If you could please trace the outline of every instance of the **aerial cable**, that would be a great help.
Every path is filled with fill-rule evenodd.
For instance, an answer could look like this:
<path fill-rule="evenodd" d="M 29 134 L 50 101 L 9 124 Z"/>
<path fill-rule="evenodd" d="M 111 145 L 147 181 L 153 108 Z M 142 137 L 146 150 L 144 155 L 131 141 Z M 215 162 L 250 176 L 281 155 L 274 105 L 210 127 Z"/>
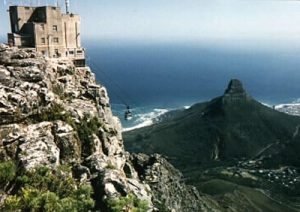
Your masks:
<path fill-rule="evenodd" d="M 97 71 L 101 72 L 103 76 L 107 79 L 108 83 L 114 86 L 114 88 L 118 88 L 116 90 L 112 89 L 109 90 L 109 93 L 110 92 L 118 98 L 125 107 L 126 105 L 125 120 L 131 120 L 133 116 L 131 110 L 132 108 L 128 103 L 123 97 L 125 96 L 125 98 L 131 102 L 131 105 L 135 105 L 137 106 L 136 102 L 131 98 L 130 97 L 119 85 L 116 81 L 111 78 L 105 71 L 96 64 L 89 59 L 91 58 L 86 55 L 87 60 Z M 148 112 L 143 109 L 144 108 L 139 108 L 139 110 L 146 114 Z M 116 91 L 119 90 L 119 92 Z"/>
<path fill-rule="evenodd" d="M 119 90 L 119 93 L 122 93 L 122 96 L 125 96 L 126 99 L 130 100 L 130 102 L 135 103 L 131 97 L 130 99 L 130 95 L 123 90 L 125 89 L 122 89 L 118 83 L 113 79 L 101 68 L 91 60 L 90 61 L 90 57 L 87 57 L 89 62 L 98 70 L 99 70 L 109 82 L 112 85 Z M 128 104 L 125 105 L 128 106 Z"/>
<path fill-rule="evenodd" d="M 97 70 L 97 71 L 101 72 L 103 76 L 107 79 L 108 83 L 112 85 L 116 88 L 119 89 L 119 92 L 115 91 L 117 90 L 111 89 L 110 91 L 127 107 L 129 106 L 128 102 L 123 98 L 121 94 L 118 94 L 124 91 L 117 85 L 117 84 L 113 82 L 111 78 L 101 69 L 94 63 L 92 62 L 90 62 L 92 66 L 96 68 Z"/>
<path fill-rule="evenodd" d="M 96 70 L 102 73 L 103 75 L 107 80 L 112 85 L 120 91 L 118 92 L 112 89 L 109 91 L 112 92 L 126 107 L 129 106 L 128 102 L 122 97 L 121 93 L 123 93 L 124 95 L 124 93 L 119 85 L 112 80 L 101 68 L 100 70 L 100 67 L 90 60 L 91 61 L 89 61 L 92 66 L 96 68 Z"/>
<path fill-rule="evenodd" d="M 112 89 L 110 91 L 126 106 L 126 110 L 124 114 L 124 119 L 127 121 L 132 119 L 133 117 L 130 106 L 129 105 L 123 98 L 123 97 L 116 92 Z M 108 79 L 109 79 L 110 82 L 113 82 L 109 76 L 99 68 L 96 64 L 91 62 L 94 67 L 103 74 L 104 74 L 104 76 Z M 119 84 L 114 83 L 117 87 L 118 88 L 119 88 L 121 92 L 123 90 L 117 85 Z"/>

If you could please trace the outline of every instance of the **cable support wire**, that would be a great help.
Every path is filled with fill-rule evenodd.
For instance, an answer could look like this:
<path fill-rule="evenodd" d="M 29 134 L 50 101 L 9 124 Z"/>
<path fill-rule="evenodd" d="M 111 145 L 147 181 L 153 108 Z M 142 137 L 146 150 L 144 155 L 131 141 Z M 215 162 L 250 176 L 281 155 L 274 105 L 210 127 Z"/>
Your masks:
<path fill-rule="evenodd" d="M 125 99 L 131 100 L 129 101 L 133 103 L 133 102 L 127 93 L 121 88 L 119 84 L 112 79 L 105 71 L 96 64 L 90 60 L 89 59 L 89 63 L 98 71 L 101 72 L 103 76 L 107 79 L 108 83 L 114 86 L 115 90 L 114 89 L 110 89 L 110 93 L 111 92 L 127 107 L 129 107 L 129 104 Z"/>

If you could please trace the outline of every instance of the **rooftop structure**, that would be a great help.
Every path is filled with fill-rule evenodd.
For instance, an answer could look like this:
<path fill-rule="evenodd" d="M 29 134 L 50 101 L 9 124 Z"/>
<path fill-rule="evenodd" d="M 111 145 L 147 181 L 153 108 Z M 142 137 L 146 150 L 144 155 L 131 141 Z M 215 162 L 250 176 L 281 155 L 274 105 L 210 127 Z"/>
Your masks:
<path fill-rule="evenodd" d="M 68 8 L 69 2 L 66 0 L 66 13 L 62 14 L 60 7 L 54 6 L 41 6 L 37 7 L 29 6 L 10 6 L 9 10 L 11 29 L 11 33 L 8 33 L 8 43 L 13 46 L 28 48 L 34 48 L 39 52 L 48 57 L 64 57 L 71 58 L 77 66 L 85 66 L 85 50 L 81 47 L 80 26 L 80 16 L 75 14 L 70 13 Z"/>

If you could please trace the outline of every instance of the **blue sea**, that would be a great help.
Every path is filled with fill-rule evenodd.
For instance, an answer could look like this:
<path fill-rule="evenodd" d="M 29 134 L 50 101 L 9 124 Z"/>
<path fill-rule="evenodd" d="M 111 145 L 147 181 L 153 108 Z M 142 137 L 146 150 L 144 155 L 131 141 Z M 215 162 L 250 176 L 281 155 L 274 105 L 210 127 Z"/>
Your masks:
<path fill-rule="evenodd" d="M 160 115 L 170 110 L 187 107 L 195 103 L 206 101 L 218 96 L 222 95 L 230 79 L 237 78 L 241 80 L 249 94 L 260 101 L 270 105 L 295 102 L 300 98 L 300 48 L 274 44 L 266 45 L 262 42 L 255 45 L 235 42 L 224 43 L 220 42 L 181 43 L 137 42 L 126 42 L 89 39 L 82 42 L 87 51 L 87 62 L 96 74 L 97 81 L 105 86 L 108 90 L 113 113 L 119 117 L 125 130 L 136 128 L 149 125 Z M 124 112 L 126 108 L 126 104 L 130 106 L 134 115 L 132 120 L 124 121 Z"/>
<path fill-rule="evenodd" d="M 209 100 L 217 96 L 222 95 L 230 79 L 237 78 L 241 80 L 248 93 L 260 101 L 271 105 L 298 101 L 300 94 L 300 49 L 271 46 L 263 47 L 252 47 L 238 48 L 237 46 L 209 44 L 170 43 L 166 44 L 160 43 L 129 43 L 106 41 L 89 40 L 84 42 L 87 52 L 87 61 L 95 73 L 98 82 L 106 86 L 108 90 L 113 111 L 122 121 L 123 127 L 127 130 L 151 124 L 157 116 L 173 109 L 188 107 L 195 103 Z M 129 121 L 124 120 L 125 104 L 130 106 L 134 115 L 133 119 Z"/>

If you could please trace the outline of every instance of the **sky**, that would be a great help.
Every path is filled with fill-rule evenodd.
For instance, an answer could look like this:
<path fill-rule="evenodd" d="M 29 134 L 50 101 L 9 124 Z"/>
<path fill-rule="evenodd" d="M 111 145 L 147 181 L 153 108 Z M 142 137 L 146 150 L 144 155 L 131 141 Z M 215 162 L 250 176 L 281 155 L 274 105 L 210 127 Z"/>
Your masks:
<path fill-rule="evenodd" d="M 82 18 L 82 35 L 84 39 L 106 39 L 127 41 L 164 42 L 204 42 L 225 41 L 223 40 L 249 42 L 253 41 L 261 43 L 269 42 L 274 43 L 293 46 L 300 45 L 300 1 L 276 0 L 168 0 L 76 0 L 70 0 L 71 7 L 71 11 L 80 14 Z M 11 0 L 1 0 L 0 17 L 0 36 L 5 36 L 6 32 L 9 31 L 7 7 L 8 3 L 15 4 L 28 4 L 32 3 L 47 4 L 54 4 L 56 0 L 31 0 L 33 1 L 25 0 L 21 1 Z"/>

